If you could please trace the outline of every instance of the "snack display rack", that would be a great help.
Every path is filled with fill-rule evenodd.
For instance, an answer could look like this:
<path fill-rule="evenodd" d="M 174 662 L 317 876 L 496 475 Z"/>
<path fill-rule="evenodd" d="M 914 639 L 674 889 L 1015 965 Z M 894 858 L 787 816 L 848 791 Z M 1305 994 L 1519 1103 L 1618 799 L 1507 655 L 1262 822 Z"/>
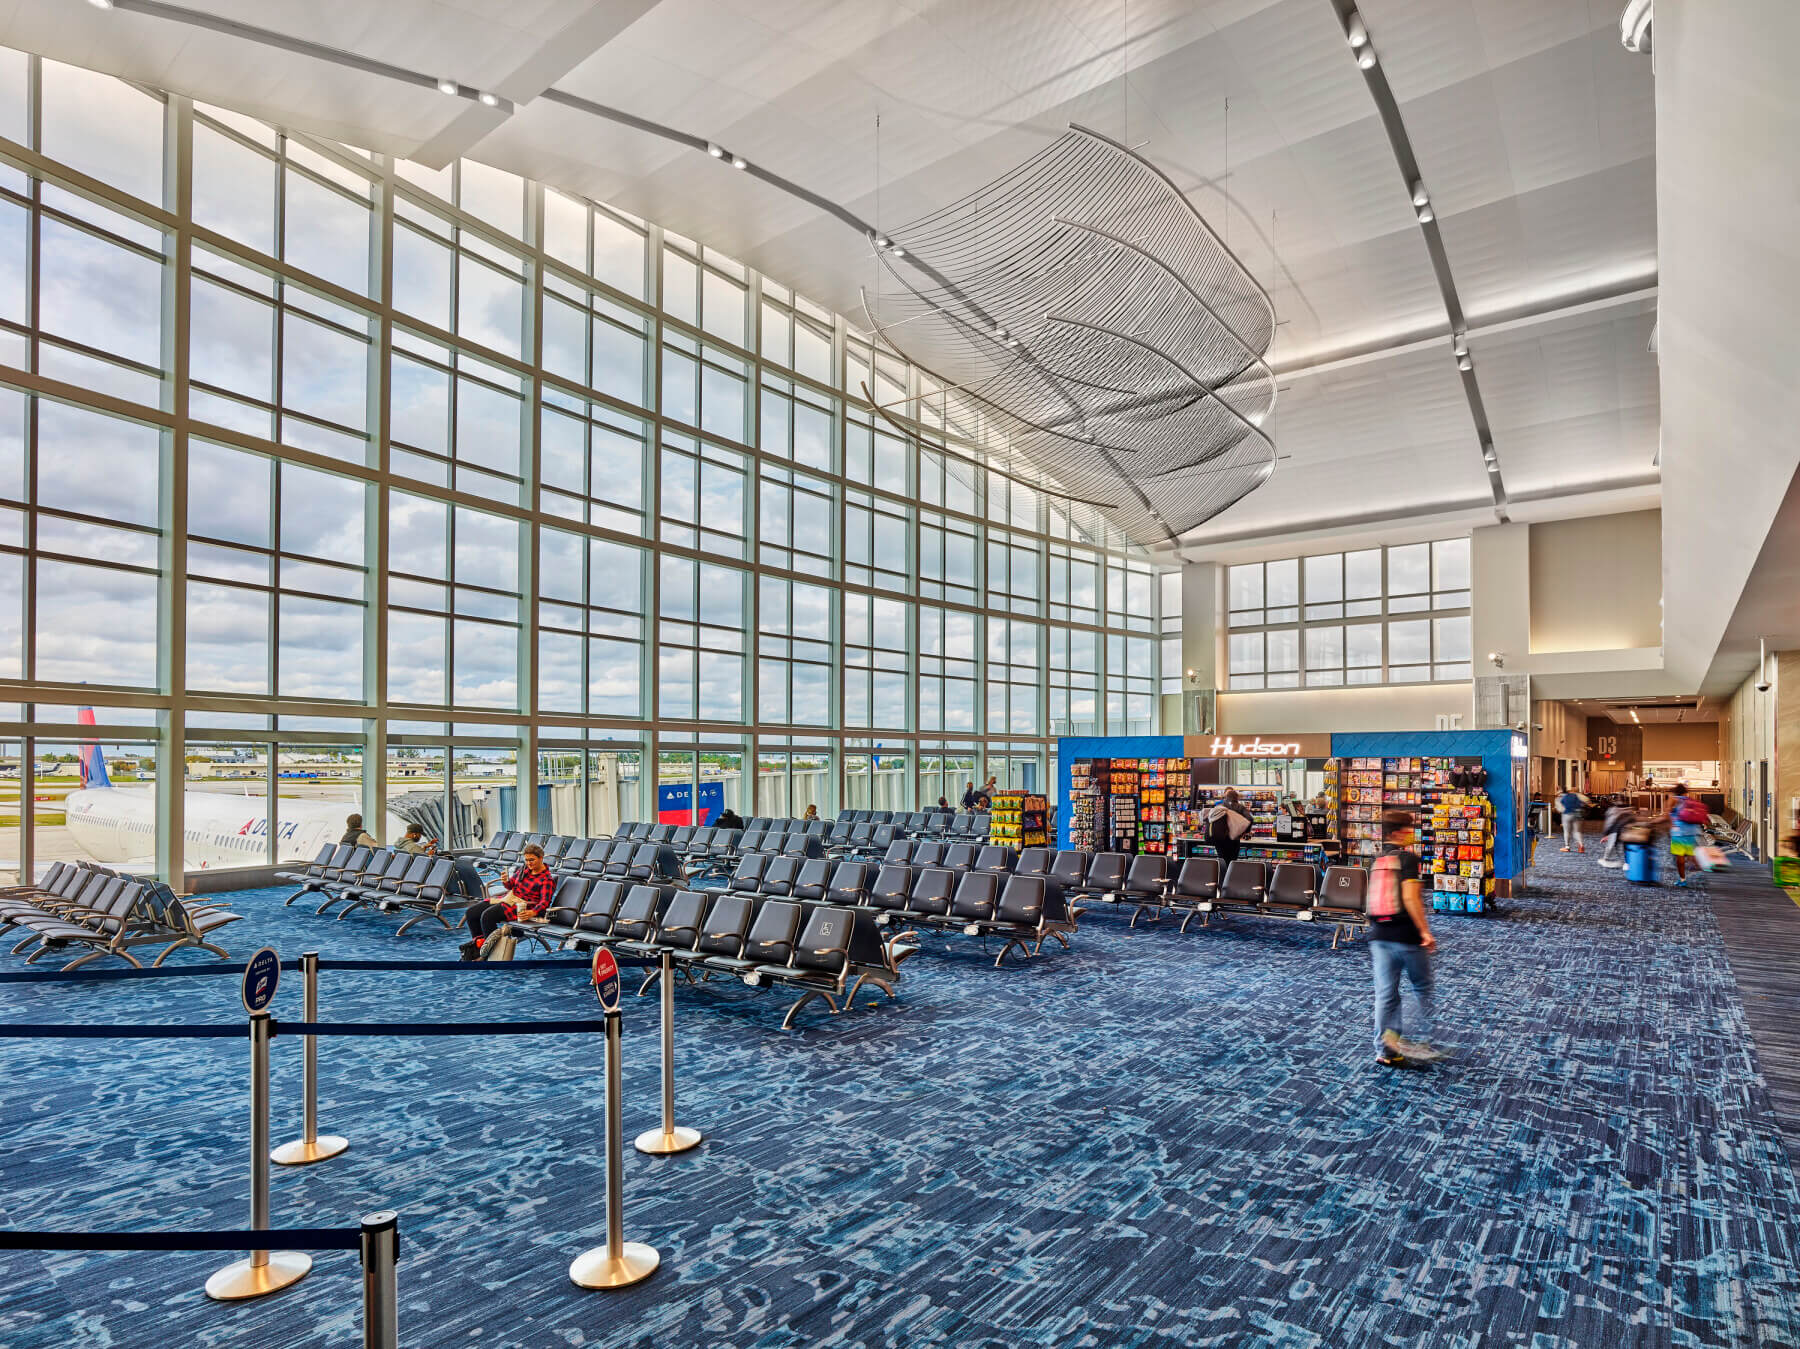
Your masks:
<path fill-rule="evenodd" d="M 1046 823 L 1048 804 L 1045 796 L 1017 791 L 1002 791 L 994 794 L 991 799 L 989 837 L 991 843 L 1017 848 L 1046 845 Z"/>
<path fill-rule="evenodd" d="M 1431 908 L 1441 911 L 1479 913 L 1487 910 L 1494 887 L 1494 839 L 1492 803 L 1485 794 L 1446 789 L 1432 801 L 1429 814 L 1421 819 L 1419 847 L 1424 870 L 1430 875 Z"/>

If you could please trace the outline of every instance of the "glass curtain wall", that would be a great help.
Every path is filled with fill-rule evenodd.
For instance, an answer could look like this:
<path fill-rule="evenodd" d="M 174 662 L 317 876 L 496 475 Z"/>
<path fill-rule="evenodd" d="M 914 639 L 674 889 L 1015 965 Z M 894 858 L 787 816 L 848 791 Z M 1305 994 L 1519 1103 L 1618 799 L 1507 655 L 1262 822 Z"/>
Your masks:
<path fill-rule="evenodd" d="M 990 469 L 972 448 L 976 410 L 818 305 L 705 245 L 611 208 L 469 160 L 432 171 L 38 57 L 0 50 L 0 148 L 37 171 L 0 170 L 0 682 L 0 874 L 76 855 L 164 870 L 292 859 L 339 835 L 351 810 L 384 842 L 412 821 L 457 844 L 511 828 L 598 832 L 659 813 L 659 788 L 688 788 L 687 819 L 703 818 L 715 794 L 741 813 L 930 805 L 984 765 L 1002 778 L 1042 773 L 1054 734 L 1154 730 L 1162 615 L 1157 567 L 1083 509 Z M 1390 569 L 1421 611 L 1390 632 L 1394 667 L 1434 675 L 1458 638 L 1435 607 L 1456 566 L 1427 552 Z"/>

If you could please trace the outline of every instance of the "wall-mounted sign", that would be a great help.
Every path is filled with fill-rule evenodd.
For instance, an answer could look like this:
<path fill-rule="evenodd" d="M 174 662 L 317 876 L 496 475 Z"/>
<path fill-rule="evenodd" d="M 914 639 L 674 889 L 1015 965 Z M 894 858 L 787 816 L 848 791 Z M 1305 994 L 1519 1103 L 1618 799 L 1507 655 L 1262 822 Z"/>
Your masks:
<path fill-rule="evenodd" d="M 1284 759 L 1326 758 L 1331 756 L 1330 734 L 1217 734 L 1184 737 L 1184 750 L 1190 758 L 1229 759 L 1259 758 Z"/>

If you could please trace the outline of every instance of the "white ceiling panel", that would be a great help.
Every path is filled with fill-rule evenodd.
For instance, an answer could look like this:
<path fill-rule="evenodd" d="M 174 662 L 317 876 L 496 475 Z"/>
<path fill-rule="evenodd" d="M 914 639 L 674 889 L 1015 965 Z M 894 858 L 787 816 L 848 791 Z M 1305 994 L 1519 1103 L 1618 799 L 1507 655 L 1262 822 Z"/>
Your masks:
<path fill-rule="evenodd" d="M 178 0 L 198 10 L 480 88 L 554 64 L 556 88 L 725 146 L 886 229 L 950 203 L 1012 168 L 1074 120 L 1140 147 L 1187 194 L 1275 298 L 1275 358 L 1288 372 L 1273 426 L 1282 463 L 1273 480 L 1213 524 L 1231 534 L 1440 502 L 1466 509 L 1487 494 L 1471 413 L 1446 346 L 1447 318 L 1427 249 L 1372 96 L 1326 0 L 692 0 L 512 0 Z M 1475 326 L 1505 317 L 1505 331 L 1476 337 L 1477 369 L 1510 490 L 1642 472 L 1657 419 L 1655 363 L 1641 352 L 1651 313 L 1581 310 L 1593 297 L 1655 283 L 1656 237 L 1652 67 L 1618 48 L 1615 0 L 1363 0 L 1363 11 L 1428 185 L 1464 311 Z M 714 245 L 861 323 L 858 289 L 876 276 L 865 239 L 813 205 L 681 145 L 530 97 L 492 131 L 467 119 L 468 101 L 192 25 L 57 0 L 0 4 L 0 42 L 173 90 L 297 129 L 404 156 L 468 138 L 471 157 L 597 198 Z"/>

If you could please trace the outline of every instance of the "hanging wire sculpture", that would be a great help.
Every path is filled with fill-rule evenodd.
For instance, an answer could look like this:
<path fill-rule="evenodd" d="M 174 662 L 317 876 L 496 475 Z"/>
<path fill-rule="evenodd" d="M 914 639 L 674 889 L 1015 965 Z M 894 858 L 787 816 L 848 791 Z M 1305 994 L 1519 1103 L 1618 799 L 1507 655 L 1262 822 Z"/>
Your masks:
<path fill-rule="evenodd" d="M 1047 490 L 1097 507 L 1127 540 L 1144 546 L 1168 542 L 1226 509 L 1269 478 L 1277 456 L 1263 427 L 1274 407 L 1277 385 L 1265 358 L 1276 328 L 1270 296 L 1166 176 L 1137 153 L 1089 129 L 1073 126 L 1031 159 L 949 206 L 872 239 L 878 259 L 899 290 L 862 299 L 872 330 L 897 353 L 946 382 L 949 404 L 964 407 L 959 433 L 1010 471 L 1044 483 Z M 916 430 L 927 424 L 912 398 L 881 408 Z"/>

